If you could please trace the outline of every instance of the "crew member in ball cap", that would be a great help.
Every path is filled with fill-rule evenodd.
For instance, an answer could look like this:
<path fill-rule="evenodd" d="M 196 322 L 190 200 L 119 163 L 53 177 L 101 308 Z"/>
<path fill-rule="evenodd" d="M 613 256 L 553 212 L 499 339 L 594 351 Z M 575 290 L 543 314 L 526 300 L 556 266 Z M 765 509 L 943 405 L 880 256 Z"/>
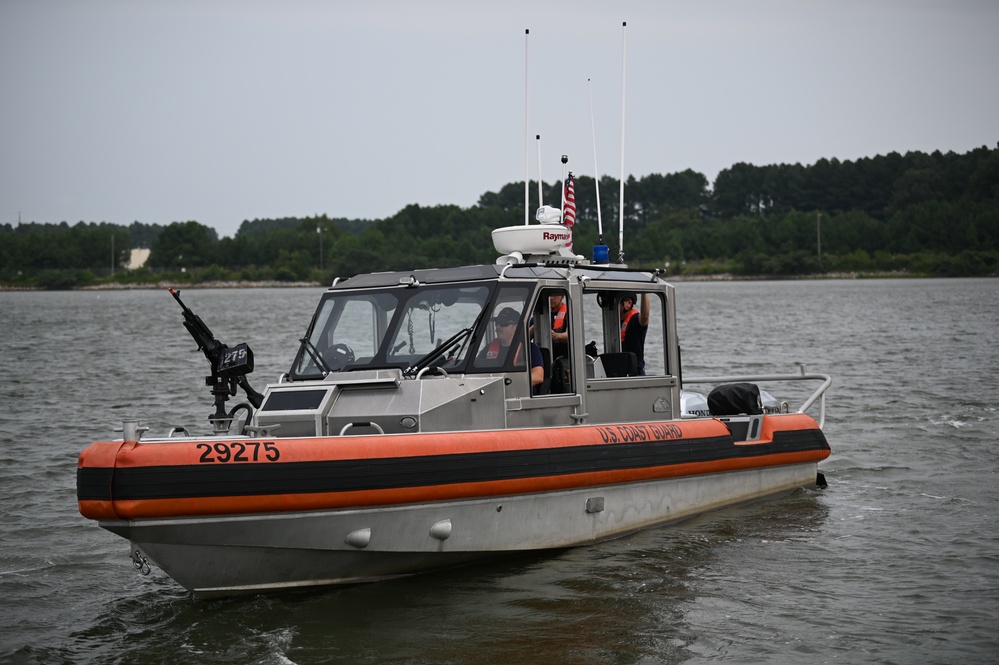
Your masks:
<path fill-rule="evenodd" d="M 492 320 L 495 327 L 496 337 L 479 354 L 478 359 L 486 363 L 500 365 L 506 361 L 508 352 L 517 332 L 517 325 L 520 319 L 520 315 L 513 307 L 504 307 Z M 539 347 L 533 341 L 529 344 L 530 356 L 531 378 L 532 387 L 541 384 L 544 380 L 544 361 Z M 513 361 L 514 366 L 523 366 L 522 347 L 522 340 L 518 340 Z"/>
<path fill-rule="evenodd" d="M 641 309 L 636 308 L 636 294 L 630 293 L 622 297 L 619 305 L 621 342 L 622 351 L 635 353 L 639 375 L 645 375 L 644 346 L 650 315 L 649 297 L 647 293 L 641 293 Z"/>

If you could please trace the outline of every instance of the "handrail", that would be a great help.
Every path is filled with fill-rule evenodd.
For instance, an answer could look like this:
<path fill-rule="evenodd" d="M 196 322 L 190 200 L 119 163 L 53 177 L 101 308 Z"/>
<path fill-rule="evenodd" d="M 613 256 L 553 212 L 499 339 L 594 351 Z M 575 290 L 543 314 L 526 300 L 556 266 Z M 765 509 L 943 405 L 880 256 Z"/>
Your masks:
<path fill-rule="evenodd" d="M 442 374 L 444 378 L 448 378 L 448 373 L 441 366 L 433 367 L 428 366 L 420 369 L 416 374 L 415 379 L 419 380 L 429 371 L 433 370 L 435 374 Z"/>
<path fill-rule="evenodd" d="M 354 427 L 369 427 L 375 429 L 379 434 L 384 435 L 385 433 L 382 427 L 373 421 L 367 421 L 363 422 L 347 422 L 340 431 L 338 436 L 343 436 L 348 430 Z"/>
<path fill-rule="evenodd" d="M 683 385 L 701 383 L 710 383 L 717 384 L 741 382 L 769 382 L 792 381 L 823 381 L 820 385 L 805 401 L 796 413 L 804 413 L 819 399 L 819 414 L 818 423 L 820 428 L 824 426 L 825 416 L 825 394 L 833 381 L 829 375 L 817 373 L 805 374 L 805 365 L 800 364 L 801 373 L 797 374 L 756 375 L 730 376 L 688 377 L 683 377 Z"/>

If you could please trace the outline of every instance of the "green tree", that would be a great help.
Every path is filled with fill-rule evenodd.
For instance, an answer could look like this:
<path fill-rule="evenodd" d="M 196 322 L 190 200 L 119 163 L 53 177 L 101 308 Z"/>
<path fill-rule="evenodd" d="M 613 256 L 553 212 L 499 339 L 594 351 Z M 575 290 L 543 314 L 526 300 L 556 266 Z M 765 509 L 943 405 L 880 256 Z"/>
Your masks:
<path fill-rule="evenodd" d="M 163 229 L 152 244 L 149 261 L 149 265 L 157 268 L 180 269 L 209 266 L 216 262 L 217 251 L 219 242 L 217 233 L 214 229 L 192 221 L 186 222 L 174 222 Z"/>

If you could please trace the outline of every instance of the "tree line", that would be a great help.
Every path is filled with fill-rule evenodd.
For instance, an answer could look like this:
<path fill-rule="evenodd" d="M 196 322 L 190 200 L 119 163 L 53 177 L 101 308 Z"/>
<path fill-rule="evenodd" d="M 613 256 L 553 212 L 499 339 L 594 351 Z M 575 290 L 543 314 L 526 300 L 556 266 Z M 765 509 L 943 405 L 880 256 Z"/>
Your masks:
<path fill-rule="evenodd" d="M 573 245 L 582 252 L 601 241 L 610 246 L 612 260 L 622 253 L 629 265 L 660 268 L 671 274 L 728 273 L 773 276 L 847 272 L 904 272 L 924 275 L 995 275 L 999 267 L 999 150 L 981 147 L 963 154 L 910 152 L 849 161 L 822 159 L 809 166 L 736 164 L 720 172 L 713 183 L 693 170 L 628 178 L 625 184 L 624 247 L 618 247 L 618 180 L 608 175 L 600 178 L 601 208 L 598 218 L 596 182 L 588 176 L 575 177 L 577 216 Z M 463 265 L 495 260 L 489 233 L 496 228 L 524 223 L 524 182 L 514 182 L 482 195 L 475 207 L 409 205 L 387 219 L 353 220 L 324 216 L 244 221 L 234 236 L 220 238 L 215 230 L 192 220 L 161 226 L 136 223 L 126 226 L 103 223 L 0 225 L 0 283 L 61 288 L 100 281 L 217 280 L 327 281 L 363 272 Z M 149 261 L 140 271 L 124 270 L 131 247 L 149 247 Z M 560 205 L 562 183 L 543 183 L 544 204 Z M 528 187 L 531 211 L 539 205 L 536 185 Z"/>

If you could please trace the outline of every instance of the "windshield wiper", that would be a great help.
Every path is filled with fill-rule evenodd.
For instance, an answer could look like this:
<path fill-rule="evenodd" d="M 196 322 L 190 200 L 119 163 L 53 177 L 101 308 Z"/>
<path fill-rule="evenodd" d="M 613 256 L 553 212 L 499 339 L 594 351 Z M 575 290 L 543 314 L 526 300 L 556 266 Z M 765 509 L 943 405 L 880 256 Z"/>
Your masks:
<path fill-rule="evenodd" d="M 306 336 L 300 339 L 301 346 L 305 349 L 316 364 L 321 370 L 324 377 L 333 372 L 333 371 L 325 361 L 322 355 L 310 341 Z"/>
<path fill-rule="evenodd" d="M 474 329 L 474 324 L 473 326 L 461 329 L 453 336 L 422 357 L 404 371 L 404 375 L 412 376 L 425 367 L 429 366 L 435 359 L 445 352 L 449 350 L 460 340 L 465 337 L 469 336 Z"/>
<path fill-rule="evenodd" d="M 448 350 L 460 340 L 463 340 L 463 344 L 468 343 L 472 336 L 472 334 L 478 327 L 487 310 L 483 308 L 471 326 L 462 329 L 446 341 L 440 344 L 433 350 L 422 357 L 404 371 L 404 375 L 409 376 L 413 376 L 422 368 L 428 366 L 439 356 Z M 461 347 L 459 347 L 459 355 L 461 351 Z"/>

